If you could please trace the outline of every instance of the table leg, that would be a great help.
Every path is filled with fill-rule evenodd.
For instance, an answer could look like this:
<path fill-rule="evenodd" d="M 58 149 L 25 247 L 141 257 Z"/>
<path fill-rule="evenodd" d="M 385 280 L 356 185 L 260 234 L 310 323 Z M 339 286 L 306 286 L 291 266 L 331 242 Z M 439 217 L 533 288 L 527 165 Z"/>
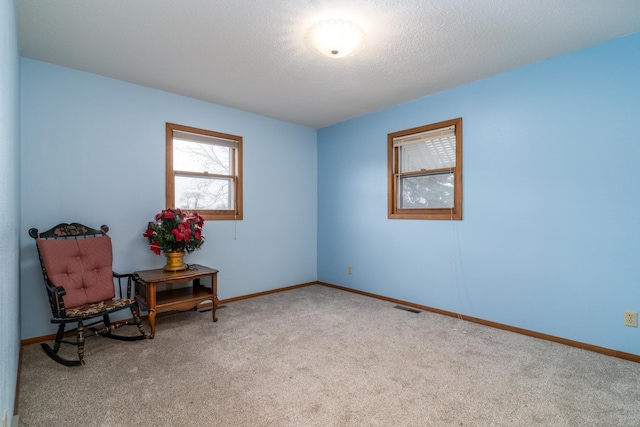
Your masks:
<path fill-rule="evenodd" d="M 148 315 L 150 326 L 150 332 L 149 339 L 153 339 L 155 335 L 155 330 L 156 308 L 156 283 L 149 283 L 147 287 Z"/>
<path fill-rule="evenodd" d="M 150 326 L 150 334 L 148 337 L 149 339 L 153 339 L 155 335 L 155 323 L 156 313 L 155 309 L 149 309 L 148 314 L 148 318 Z"/>
<path fill-rule="evenodd" d="M 219 303 L 218 297 L 217 294 L 217 273 L 214 273 L 212 279 L 212 287 L 213 299 L 212 316 L 213 322 L 217 322 L 216 311 L 218 307 Z"/>

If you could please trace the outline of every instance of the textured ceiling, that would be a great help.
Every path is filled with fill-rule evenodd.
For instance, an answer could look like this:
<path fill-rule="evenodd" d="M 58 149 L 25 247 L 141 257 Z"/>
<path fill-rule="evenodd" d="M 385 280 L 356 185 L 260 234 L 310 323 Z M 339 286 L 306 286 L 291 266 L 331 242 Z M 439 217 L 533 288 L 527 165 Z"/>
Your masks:
<path fill-rule="evenodd" d="M 21 56 L 179 94 L 314 128 L 323 127 L 525 65 L 608 40 L 640 31 L 640 0 L 356 0 L 334 1 L 290 0 L 255 1 L 247 0 L 16 0 Z M 355 56 L 337 59 L 323 57 L 304 46 L 304 32 L 316 21 L 329 18 L 349 19 L 359 24 L 367 34 L 366 47 Z"/>

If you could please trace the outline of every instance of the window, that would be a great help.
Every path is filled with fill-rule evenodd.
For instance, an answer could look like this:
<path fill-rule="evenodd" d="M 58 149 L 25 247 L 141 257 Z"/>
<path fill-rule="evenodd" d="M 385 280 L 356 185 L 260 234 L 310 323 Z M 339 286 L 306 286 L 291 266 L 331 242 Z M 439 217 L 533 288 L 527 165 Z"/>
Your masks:
<path fill-rule="evenodd" d="M 242 137 L 167 123 L 166 128 L 166 199 L 167 207 L 174 207 L 187 210 L 197 210 L 205 219 L 212 220 L 242 219 Z"/>
<path fill-rule="evenodd" d="M 388 134 L 388 217 L 398 219 L 462 220 L 462 118 L 451 120 Z"/>

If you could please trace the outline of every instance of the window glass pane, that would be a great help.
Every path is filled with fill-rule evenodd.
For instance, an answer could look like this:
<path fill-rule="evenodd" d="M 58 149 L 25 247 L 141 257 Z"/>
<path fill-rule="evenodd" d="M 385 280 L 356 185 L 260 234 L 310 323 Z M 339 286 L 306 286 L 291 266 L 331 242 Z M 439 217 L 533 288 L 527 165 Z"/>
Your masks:
<path fill-rule="evenodd" d="M 454 173 L 402 177 L 400 179 L 400 191 L 398 203 L 399 208 L 452 208 L 454 205 Z"/>
<path fill-rule="evenodd" d="M 447 168 L 454 168 L 456 165 L 456 138 L 453 134 L 452 136 L 404 145 L 400 147 L 400 172 L 407 172 Z"/>
<path fill-rule="evenodd" d="M 176 206 L 182 209 L 213 210 L 235 210 L 232 196 L 233 192 L 233 180 L 224 178 L 195 177 L 175 176 L 175 202 Z"/>
<path fill-rule="evenodd" d="M 194 172 L 206 172 L 216 174 L 231 175 L 231 152 L 232 148 L 228 147 L 182 140 L 174 138 L 173 143 L 173 164 L 174 170 Z"/>

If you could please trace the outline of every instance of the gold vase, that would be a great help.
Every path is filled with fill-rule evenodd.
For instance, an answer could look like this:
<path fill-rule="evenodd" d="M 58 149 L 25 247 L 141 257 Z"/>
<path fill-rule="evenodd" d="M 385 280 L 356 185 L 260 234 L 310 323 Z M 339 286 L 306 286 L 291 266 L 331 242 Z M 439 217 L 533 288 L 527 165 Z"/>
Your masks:
<path fill-rule="evenodd" d="M 184 262 L 185 251 L 177 251 L 175 252 L 165 252 L 164 254 L 166 258 L 166 263 L 163 269 L 164 271 L 173 272 L 185 270 L 187 269 L 187 265 Z"/>

